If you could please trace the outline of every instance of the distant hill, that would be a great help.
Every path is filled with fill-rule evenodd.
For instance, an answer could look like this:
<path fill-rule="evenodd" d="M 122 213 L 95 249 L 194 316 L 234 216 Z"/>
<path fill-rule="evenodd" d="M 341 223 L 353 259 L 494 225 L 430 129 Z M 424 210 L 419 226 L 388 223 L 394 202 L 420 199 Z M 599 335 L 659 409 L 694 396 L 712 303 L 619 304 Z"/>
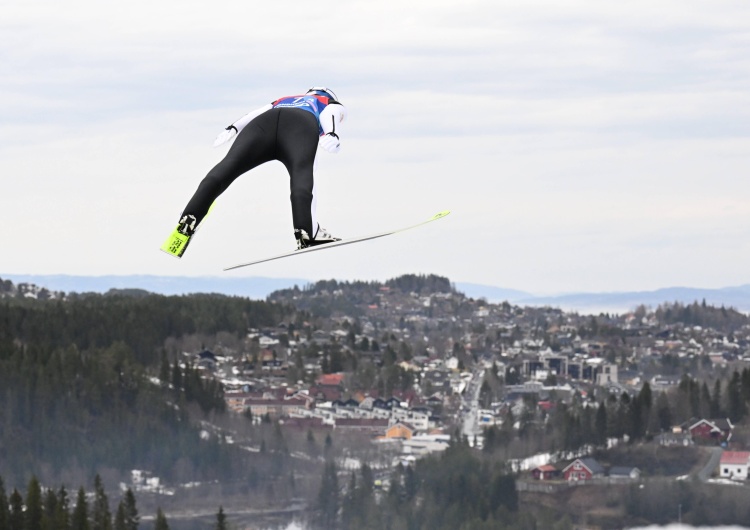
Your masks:
<path fill-rule="evenodd" d="M 462 282 L 455 283 L 456 290 L 462 292 L 467 296 L 475 299 L 484 298 L 489 302 L 501 302 L 506 301 L 515 303 L 520 300 L 531 300 L 535 297 L 527 292 L 517 290 L 479 284 Z"/>
<path fill-rule="evenodd" d="M 686 304 L 705 300 L 709 305 L 732 307 L 744 312 L 750 312 L 750 284 L 718 289 L 706 289 L 683 287 L 672 287 L 648 291 L 590 293 L 571 293 L 559 295 L 539 296 L 524 291 L 466 282 L 455 282 L 454 288 L 472 298 L 483 298 L 494 303 L 505 301 L 520 305 L 537 306 L 551 306 L 582 313 L 597 313 L 601 312 L 622 313 L 641 305 L 655 307 L 664 303 L 680 302 Z M 273 292 L 314 283 L 309 279 L 251 277 L 247 278 L 227 277 L 172 277 L 141 275 L 118 276 L 22 275 L 0 273 L 0 278 L 8 279 L 17 284 L 24 283 L 37 285 L 51 291 L 108 293 L 111 289 L 126 290 L 138 289 L 165 295 L 178 295 L 194 293 L 213 293 L 264 300 Z"/>
<path fill-rule="evenodd" d="M 545 297 L 520 298 L 513 301 L 520 305 L 548 305 L 558 307 L 565 310 L 592 313 L 606 312 L 621 313 L 632 309 L 640 305 L 655 307 L 665 303 L 679 302 L 685 304 L 689 304 L 696 301 L 719 307 L 731 307 L 743 312 L 750 312 L 750 285 L 716 289 L 705 289 L 682 287 L 665 288 L 651 291 L 596 293 L 582 293 Z"/>

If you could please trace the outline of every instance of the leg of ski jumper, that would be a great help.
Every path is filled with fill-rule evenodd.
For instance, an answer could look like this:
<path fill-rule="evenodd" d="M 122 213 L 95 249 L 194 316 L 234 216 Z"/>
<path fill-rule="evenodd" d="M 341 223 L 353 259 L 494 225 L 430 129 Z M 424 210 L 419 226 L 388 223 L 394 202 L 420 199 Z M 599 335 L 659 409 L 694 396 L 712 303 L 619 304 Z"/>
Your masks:
<path fill-rule="evenodd" d="M 244 173 L 258 166 L 275 158 L 275 147 L 277 116 L 274 110 L 261 114 L 243 129 L 235 139 L 224 159 L 215 166 L 206 176 L 184 210 L 183 215 L 192 215 L 196 217 L 196 226 L 200 223 L 217 197 L 226 190 L 235 179 Z"/>
<path fill-rule="evenodd" d="M 313 201 L 314 175 L 314 165 L 319 139 L 318 123 L 313 114 L 300 109 L 286 108 L 281 110 L 278 127 L 277 150 L 278 159 L 284 164 L 290 175 L 291 202 L 294 228 L 304 230 L 312 240 L 318 225 L 314 223 Z"/>

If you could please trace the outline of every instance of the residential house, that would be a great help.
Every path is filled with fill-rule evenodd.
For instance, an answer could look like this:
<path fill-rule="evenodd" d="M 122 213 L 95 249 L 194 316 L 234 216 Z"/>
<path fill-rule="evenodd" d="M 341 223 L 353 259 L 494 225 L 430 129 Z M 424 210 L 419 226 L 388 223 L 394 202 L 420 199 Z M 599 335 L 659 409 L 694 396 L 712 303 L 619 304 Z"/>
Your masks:
<path fill-rule="evenodd" d="M 391 410 L 391 417 L 398 422 L 407 422 L 417 430 L 422 431 L 426 431 L 429 427 L 430 413 L 411 409 L 395 408 Z"/>
<path fill-rule="evenodd" d="M 318 377 L 316 382 L 318 385 L 329 386 L 339 386 L 343 383 L 344 373 L 336 373 L 334 374 L 322 374 Z"/>
<path fill-rule="evenodd" d="M 294 429 L 301 431 L 324 430 L 330 429 L 332 427 L 324 423 L 322 418 L 312 417 L 292 417 L 279 420 L 279 424 L 285 428 Z"/>
<path fill-rule="evenodd" d="M 729 419 L 710 420 L 702 419 L 691 423 L 685 430 L 692 436 L 695 441 L 719 443 L 729 441 L 733 427 Z"/>
<path fill-rule="evenodd" d="M 723 451 L 720 461 L 720 477 L 725 478 L 729 478 L 735 480 L 746 480 L 748 477 L 748 469 L 750 466 L 750 452 L 742 451 Z"/>
<path fill-rule="evenodd" d="M 205 350 L 198 354 L 197 367 L 211 371 L 215 370 L 217 363 L 217 359 L 214 353 L 208 350 Z"/>
<path fill-rule="evenodd" d="M 562 472 L 564 479 L 568 481 L 579 481 L 602 477 L 605 475 L 605 469 L 593 458 L 586 457 L 576 459 L 563 469 Z"/>
<path fill-rule="evenodd" d="M 228 408 L 234 412 L 241 413 L 247 409 L 247 404 L 250 400 L 257 399 L 262 399 L 263 395 L 262 392 L 225 392 L 224 398 Z"/>
<path fill-rule="evenodd" d="M 550 480 L 556 478 L 560 476 L 560 472 L 555 466 L 548 464 L 537 467 L 531 470 L 531 474 L 534 479 L 542 481 L 546 480 Z"/>
<path fill-rule="evenodd" d="M 338 430 L 357 431 L 376 435 L 380 435 L 384 434 L 389 424 L 389 420 L 387 419 L 349 418 L 336 418 L 334 428 Z"/>
<path fill-rule="evenodd" d="M 615 480 L 629 481 L 630 480 L 636 480 L 640 479 L 641 471 L 636 467 L 613 466 L 609 471 L 609 475 L 610 479 Z"/>
<path fill-rule="evenodd" d="M 308 392 L 316 399 L 323 402 L 333 402 L 341 399 L 343 393 L 340 386 L 320 385 L 313 385 Z"/>
<path fill-rule="evenodd" d="M 408 440 L 412 438 L 416 431 L 416 429 L 407 423 L 399 422 L 387 428 L 385 432 L 385 438 L 390 439 L 397 439 Z"/>
<path fill-rule="evenodd" d="M 279 418 L 294 415 L 302 415 L 309 409 L 309 401 L 301 398 L 281 399 L 267 399 L 249 398 L 244 401 L 245 410 L 249 409 L 253 416 L 258 417 L 268 414 L 272 418 Z"/>
<path fill-rule="evenodd" d="M 403 453 L 407 455 L 420 456 L 436 452 L 440 452 L 446 449 L 450 443 L 450 436 L 439 434 L 424 434 L 422 435 L 415 435 L 411 438 L 402 442 Z"/>
<path fill-rule="evenodd" d="M 689 446 L 694 445 L 692 437 L 689 433 L 683 433 L 663 433 L 656 436 L 655 440 L 659 445 L 666 446 L 676 446 L 674 445 Z"/>

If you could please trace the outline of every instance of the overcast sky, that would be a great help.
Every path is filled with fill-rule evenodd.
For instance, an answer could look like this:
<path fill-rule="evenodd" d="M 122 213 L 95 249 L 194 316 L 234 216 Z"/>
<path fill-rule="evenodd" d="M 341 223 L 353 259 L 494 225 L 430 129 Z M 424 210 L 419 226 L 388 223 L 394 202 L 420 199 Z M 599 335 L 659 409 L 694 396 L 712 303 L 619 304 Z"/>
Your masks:
<path fill-rule="evenodd" d="M 104 274 L 215 275 L 382 280 L 406 273 L 437 273 L 452 279 L 542 293 L 655 289 L 668 286 L 719 287 L 750 283 L 750 4 L 745 0 L 603 2 L 599 0 L 359 1 L 332 2 L 205 0 L 51 1 L 0 1 L 0 277 L 4 274 Z M 349 111 L 338 156 L 319 151 L 319 217 L 324 228 L 343 238 L 409 225 L 448 208 L 453 214 L 424 228 L 383 239 L 225 273 L 222 267 L 294 249 L 287 175 L 280 162 L 269 163 L 238 179 L 220 199 L 181 261 L 158 251 L 202 177 L 227 151 L 211 147 L 214 137 L 238 117 L 279 97 L 302 92 L 314 84 L 332 87 Z"/>

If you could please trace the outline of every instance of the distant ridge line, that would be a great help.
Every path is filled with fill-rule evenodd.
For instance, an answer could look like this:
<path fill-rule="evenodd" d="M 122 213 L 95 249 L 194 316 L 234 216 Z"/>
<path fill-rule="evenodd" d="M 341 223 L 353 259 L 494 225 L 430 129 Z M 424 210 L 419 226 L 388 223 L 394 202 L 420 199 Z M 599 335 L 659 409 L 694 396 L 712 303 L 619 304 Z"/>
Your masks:
<path fill-rule="evenodd" d="M 706 301 L 708 305 L 730 307 L 743 312 L 750 312 L 750 284 L 714 289 L 683 287 L 670 287 L 647 291 L 584 293 L 574 293 L 546 296 L 538 296 L 524 291 L 468 282 L 454 282 L 455 289 L 471 298 L 483 298 L 492 303 L 507 302 L 519 305 L 557 307 L 564 310 L 591 313 L 609 312 L 614 313 L 628 312 L 641 305 L 656 307 L 661 304 L 678 302 L 684 304 Z M 197 293 L 214 293 L 263 300 L 274 291 L 312 284 L 314 280 L 297 278 L 237 277 L 188 277 L 145 275 L 111 275 L 93 276 L 5 274 L 0 273 L 0 278 L 10 280 L 15 284 L 30 283 L 53 291 L 106 293 L 111 289 L 142 289 L 153 293 L 167 295 L 179 295 Z"/>

